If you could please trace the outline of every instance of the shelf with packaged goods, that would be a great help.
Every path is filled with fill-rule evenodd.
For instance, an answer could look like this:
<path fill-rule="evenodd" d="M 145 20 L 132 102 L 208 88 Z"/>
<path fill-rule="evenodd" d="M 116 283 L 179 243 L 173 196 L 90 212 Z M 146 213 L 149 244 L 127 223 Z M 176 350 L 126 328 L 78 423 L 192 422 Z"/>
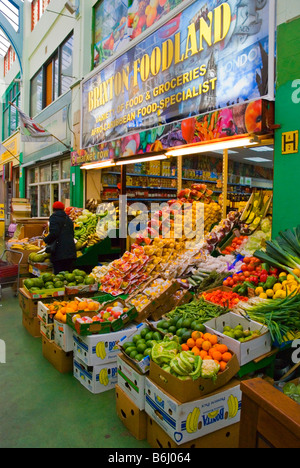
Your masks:
<path fill-rule="evenodd" d="M 139 189 L 156 190 L 175 191 L 177 191 L 177 188 L 173 187 L 156 187 L 134 186 L 128 186 L 127 184 L 126 188 L 129 189 Z M 118 186 L 116 185 L 105 184 L 104 186 L 103 184 L 103 188 L 118 188 Z"/>

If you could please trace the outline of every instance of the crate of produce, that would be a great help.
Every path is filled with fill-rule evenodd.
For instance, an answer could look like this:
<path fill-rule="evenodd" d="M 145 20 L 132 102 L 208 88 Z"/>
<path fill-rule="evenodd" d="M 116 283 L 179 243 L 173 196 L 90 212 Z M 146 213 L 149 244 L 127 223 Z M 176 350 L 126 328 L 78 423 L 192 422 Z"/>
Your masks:
<path fill-rule="evenodd" d="M 245 318 L 239 315 L 230 312 L 219 317 L 213 319 L 205 323 L 206 330 L 217 335 L 222 343 L 226 344 L 237 356 L 240 366 L 242 366 L 271 351 L 272 343 L 270 333 L 267 327 L 257 322 Z"/>
<path fill-rule="evenodd" d="M 54 287 L 53 281 L 47 281 L 47 279 L 53 275 L 50 274 L 44 274 L 40 277 L 36 278 L 28 278 L 24 280 L 23 285 L 24 288 L 32 299 L 41 299 L 49 297 L 61 297 L 65 295 L 65 288 L 63 284 L 64 283 L 60 283 L 60 287 Z"/>
<path fill-rule="evenodd" d="M 137 330 L 134 334 L 130 336 L 126 336 L 119 341 L 119 347 L 122 353 L 139 372 L 145 374 L 149 371 L 150 367 L 150 347 L 153 346 L 153 342 L 163 340 L 164 335 L 156 328 L 155 323 L 145 322 L 138 325 Z M 143 346 L 139 345 L 143 344 Z"/>
<path fill-rule="evenodd" d="M 132 306 L 128 307 L 124 300 L 120 299 L 114 300 L 114 301 L 101 304 L 98 303 L 98 308 L 94 311 L 90 311 L 86 310 L 81 312 L 69 313 L 67 315 L 67 323 L 78 335 L 85 336 L 95 334 L 110 333 L 114 331 L 118 331 L 125 327 L 128 323 L 132 321 L 137 314 L 136 310 Z"/>

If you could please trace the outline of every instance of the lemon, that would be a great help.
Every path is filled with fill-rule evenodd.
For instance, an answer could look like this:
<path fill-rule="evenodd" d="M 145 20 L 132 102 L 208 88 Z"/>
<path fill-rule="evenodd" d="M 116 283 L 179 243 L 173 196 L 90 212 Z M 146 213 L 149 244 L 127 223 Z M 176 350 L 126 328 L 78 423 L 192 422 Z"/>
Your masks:
<path fill-rule="evenodd" d="M 293 275 L 289 274 L 288 276 L 287 274 L 287 281 L 294 281 L 295 279 Z"/>
<path fill-rule="evenodd" d="M 273 291 L 276 292 L 280 290 L 282 290 L 283 287 L 281 283 L 276 283 L 273 288 Z"/>
<path fill-rule="evenodd" d="M 284 272 L 283 272 L 279 274 L 279 277 L 285 277 L 288 275 Z"/>
<path fill-rule="evenodd" d="M 257 287 L 255 291 L 255 294 L 258 296 L 263 293 L 264 293 L 264 289 L 261 287 Z"/>
<path fill-rule="evenodd" d="M 272 289 L 268 289 L 266 292 L 266 293 L 269 298 L 272 298 L 274 295 L 275 294 L 273 290 Z"/>
<path fill-rule="evenodd" d="M 282 299 L 286 298 L 286 292 L 282 290 L 279 290 L 275 293 L 274 298 L 275 299 Z"/>
<path fill-rule="evenodd" d="M 300 277 L 300 269 L 297 268 L 293 270 L 293 273 L 298 277 Z"/>
<path fill-rule="evenodd" d="M 266 293 L 262 293 L 258 296 L 262 299 L 268 299 L 268 297 Z"/>

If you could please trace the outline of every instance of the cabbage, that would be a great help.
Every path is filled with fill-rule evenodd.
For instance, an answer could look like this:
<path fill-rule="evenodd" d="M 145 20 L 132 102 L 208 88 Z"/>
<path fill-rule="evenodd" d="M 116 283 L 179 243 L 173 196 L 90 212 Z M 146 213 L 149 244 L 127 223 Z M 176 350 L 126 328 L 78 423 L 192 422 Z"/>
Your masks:
<path fill-rule="evenodd" d="M 265 233 L 269 233 L 271 231 L 272 225 L 271 227 L 271 222 L 269 218 L 266 218 L 262 220 L 261 225 L 261 230 Z"/>

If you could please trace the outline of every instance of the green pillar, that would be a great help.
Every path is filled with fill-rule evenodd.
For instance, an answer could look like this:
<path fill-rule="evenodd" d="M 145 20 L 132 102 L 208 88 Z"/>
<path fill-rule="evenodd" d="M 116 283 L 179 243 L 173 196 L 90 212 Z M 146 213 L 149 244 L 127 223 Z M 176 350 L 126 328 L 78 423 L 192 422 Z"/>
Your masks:
<path fill-rule="evenodd" d="M 284 133 L 289 132 L 300 132 L 300 20 L 299 18 L 291 22 L 280 25 L 277 30 L 277 86 L 275 108 L 275 124 L 279 124 L 281 128 L 275 131 L 274 166 L 274 192 L 273 215 L 273 239 L 282 230 L 295 227 L 300 225 L 300 156 L 299 147 L 296 153 L 288 154 L 283 154 L 282 144 L 285 137 Z M 293 134 L 287 137 L 292 138 L 291 142 L 293 142 Z M 293 149 L 293 144 L 288 148 Z"/>
<path fill-rule="evenodd" d="M 20 168 L 19 187 L 19 194 L 20 198 L 26 198 L 26 169 L 22 168 L 23 157 L 23 153 L 20 153 L 19 162 L 20 160 Z"/>
<path fill-rule="evenodd" d="M 71 202 L 71 206 L 73 206 L 79 208 L 83 208 L 84 198 L 84 183 L 83 172 L 78 165 L 74 167 L 71 167 L 71 175 L 70 188 Z"/>

